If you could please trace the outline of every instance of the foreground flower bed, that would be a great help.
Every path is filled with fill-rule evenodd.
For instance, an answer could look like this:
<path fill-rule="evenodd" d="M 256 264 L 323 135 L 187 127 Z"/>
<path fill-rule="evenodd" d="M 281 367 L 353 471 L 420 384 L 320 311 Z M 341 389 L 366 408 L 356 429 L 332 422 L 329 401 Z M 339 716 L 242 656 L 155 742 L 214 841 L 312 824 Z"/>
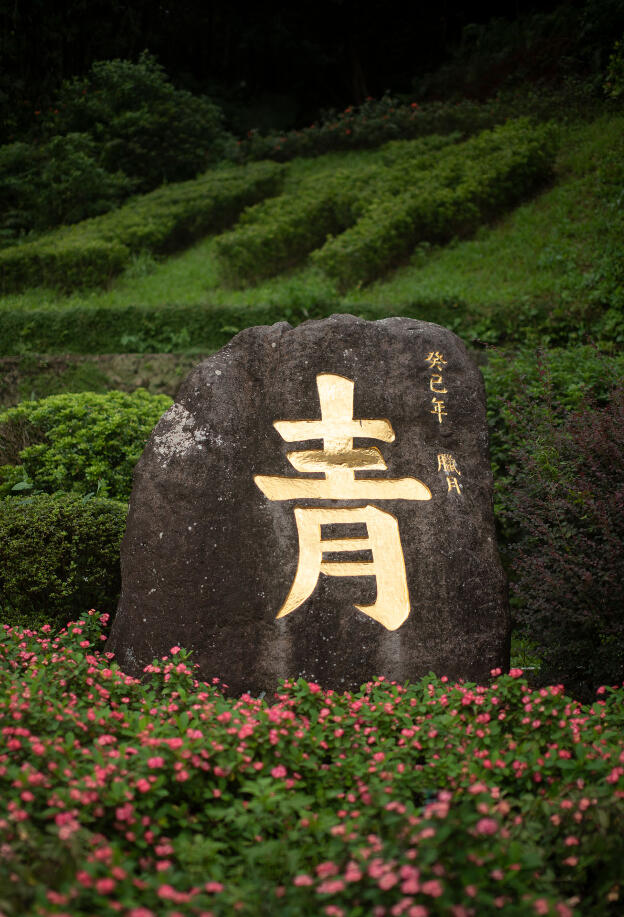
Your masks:
<path fill-rule="evenodd" d="M 518 669 L 505 676 L 495 672 L 490 685 L 452 684 L 432 676 L 406 688 L 376 680 L 354 695 L 324 692 L 315 684 L 286 682 L 276 698 L 226 698 L 217 685 L 196 684 L 187 654 L 178 648 L 150 668 L 150 680 L 143 684 L 121 673 L 100 647 L 103 618 L 92 612 L 57 635 L 5 628 L 0 649 L 0 912 L 4 915 L 122 915 L 128 917 L 249 914 L 254 915 L 435 915 L 620 914 L 624 893 L 620 886 L 624 856 L 624 689 L 602 688 L 593 706 L 584 708 L 564 695 L 561 685 L 531 691 Z"/>

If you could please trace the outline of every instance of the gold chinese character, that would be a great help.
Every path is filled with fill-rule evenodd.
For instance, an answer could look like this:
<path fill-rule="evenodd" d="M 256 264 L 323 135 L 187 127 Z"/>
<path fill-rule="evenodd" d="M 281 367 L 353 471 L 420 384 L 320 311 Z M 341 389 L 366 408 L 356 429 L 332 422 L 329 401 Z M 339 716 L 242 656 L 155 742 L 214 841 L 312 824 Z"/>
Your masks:
<path fill-rule="evenodd" d="M 447 416 L 447 412 L 442 409 L 445 407 L 444 401 L 434 398 L 433 397 L 432 402 L 434 406 L 430 413 L 437 415 L 440 423 L 442 423 L 442 417 Z"/>
<path fill-rule="evenodd" d="M 430 391 L 440 394 L 441 393 L 447 393 L 446 388 L 438 388 L 435 386 L 441 386 L 445 383 L 443 383 L 442 374 L 433 375 L 430 380 Z"/>
<path fill-rule="evenodd" d="M 334 374 L 320 374 L 316 379 L 321 411 L 321 420 L 275 421 L 273 425 L 286 442 L 322 439 L 323 449 L 288 452 L 287 458 L 297 471 L 323 473 L 323 478 L 302 478 L 256 475 L 253 480 L 269 500 L 317 499 L 321 500 L 382 499 L 429 500 L 432 494 L 427 486 L 415 478 L 387 479 L 355 478 L 355 471 L 386 469 L 386 464 L 377 447 L 353 448 L 353 438 L 370 438 L 388 442 L 394 442 L 395 435 L 389 420 L 353 420 L 353 381 Z M 283 617 L 299 607 L 314 591 L 320 573 L 332 576 L 375 576 L 377 584 L 377 601 L 371 606 L 355 606 L 390 630 L 398 628 L 407 618 L 410 609 L 404 562 L 397 520 L 394 516 L 373 506 L 339 509 L 316 507 L 296 508 L 294 512 L 299 538 L 299 563 L 292 587 L 277 617 Z M 365 523 L 368 537 L 324 540 L 321 534 L 322 524 Z M 373 560 L 364 562 L 323 561 L 324 552 L 372 551 Z"/>
<path fill-rule="evenodd" d="M 276 618 L 283 617 L 299 607 L 314 592 L 320 572 L 330 576 L 376 576 L 377 598 L 373 605 L 356 605 L 355 607 L 380 623 L 389 630 L 396 630 L 407 619 L 410 609 L 405 567 L 397 519 L 389 513 L 367 504 L 364 508 L 296 508 L 294 512 L 299 538 L 299 561 L 293 584 Z M 368 535 L 363 538 L 322 539 L 321 525 L 353 522 L 366 523 Z M 341 552 L 357 552 L 370 549 L 373 561 L 323 561 L 323 554 Z"/>
<path fill-rule="evenodd" d="M 447 477 L 447 493 L 451 492 L 454 488 L 456 492 L 461 495 L 461 486 L 456 477 Z"/>
<path fill-rule="evenodd" d="M 443 471 L 447 474 L 454 473 L 461 476 L 461 473 L 458 468 L 455 460 L 452 454 L 437 454 L 438 466 L 438 471 Z"/>
<path fill-rule="evenodd" d="M 425 358 L 425 360 L 429 365 L 431 369 L 437 369 L 442 371 L 444 365 L 447 365 L 447 361 L 445 361 L 442 354 L 436 351 L 437 352 L 430 352 Z"/>

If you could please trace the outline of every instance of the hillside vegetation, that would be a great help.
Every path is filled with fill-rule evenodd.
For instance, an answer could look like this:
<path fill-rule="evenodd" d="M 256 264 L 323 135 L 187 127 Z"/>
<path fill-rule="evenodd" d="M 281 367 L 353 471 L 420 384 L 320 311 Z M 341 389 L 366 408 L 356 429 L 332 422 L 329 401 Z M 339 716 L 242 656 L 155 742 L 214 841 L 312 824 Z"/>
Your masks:
<path fill-rule="evenodd" d="M 0 251 L 0 282 L 6 290 L 17 285 L 33 287 L 0 298 L 1 352 L 123 352 L 217 348 L 234 332 L 250 324 L 318 316 L 344 309 L 371 317 L 399 313 L 441 322 L 466 337 L 499 343 L 535 337 L 545 344 L 592 338 L 619 343 L 624 336 L 621 190 L 624 172 L 624 117 L 613 113 L 593 121 L 535 128 L 521 119 L 462 142 L 456 134 L 393 142 L 371 151 L 333 153 L 274 166 L 261 164 L 208 173 L 203 179 L 152 193 L 114 212 Z M 191 245 L 181 255 L 163 258 L 162 251 Z M 272 198 L 248 207 L 250 195 Z M 236 223 L 233 230 L 219 234 L 226 220 Z M 207 228 L 212 234 L 192 244 Z"/>

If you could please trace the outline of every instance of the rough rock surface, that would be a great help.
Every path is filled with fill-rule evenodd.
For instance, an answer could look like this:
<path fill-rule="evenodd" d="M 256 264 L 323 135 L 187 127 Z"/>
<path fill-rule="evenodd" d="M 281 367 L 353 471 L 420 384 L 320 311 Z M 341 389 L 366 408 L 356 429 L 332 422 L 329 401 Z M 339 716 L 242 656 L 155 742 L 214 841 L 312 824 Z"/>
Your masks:
<path fill-rule="evenodd" d="M 372 323 L 342 314 L 293 328 L 286 323 L 247 329 L 190 373 L 171 408 L 159 421 L 136 468 L 127 529 L 122 546 L 122 594 L 108 644 L 123 670 L 135 675 L 176 644 L 191 649 L 202 680 L 219 677 L 233 693 L 273 691 L 281 677 L 302 677 L 338 690 L 352 690 L 378 674 L 395 681 L 415 680 L 431 671 L 454 678 L 485 680 L 492 668 L 509 666 L 509 621 L 506 584 L 496 548 L 483 382 L 460 338 L 440 326 L 400 317 Z M 386 421 L 347 429 L 345 400 L 352 381 L 353 420 Z M 317 421 L 316 437 L 305 441 L 293 421 Z M 311 495 L 290 495 L 293 479 L 312 481 Z M 321 539 L 343 539 L 329 554 L 319 546 Z M 380 498 L 373 481 L 410 481 L 387 486 Z M 369 537 L 358 554 L 348 539 Z M 372 575 L 362 575 L 361 562 L 368 561 Z M 349 508 L 352 514 L 318 513 Z"/>

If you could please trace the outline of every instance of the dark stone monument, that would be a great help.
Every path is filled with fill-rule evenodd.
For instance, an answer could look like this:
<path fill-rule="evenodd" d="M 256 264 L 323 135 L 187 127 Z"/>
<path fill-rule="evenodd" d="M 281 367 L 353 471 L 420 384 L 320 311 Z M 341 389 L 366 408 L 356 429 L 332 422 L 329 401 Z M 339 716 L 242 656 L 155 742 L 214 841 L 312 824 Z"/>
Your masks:
<path fill-rule="evenodd" d="M 338 690 L 352 690 L 379 674 L 393 681 L 415 680 L 432 670 L 453 679 L 485 680 L 492 668 L 509 666 L 509 620 L 505 581 L 495 542 L 484 389 L 481 376 L 458 336 L 435 324 L 401 318 L 372 322 L 341 315 L 292 327 L 286 323 L 247 329 L 190 373 L 170 410 L 159 421 L 135 470 L 127 529 L 122 547 L 122 594 L 108 645 L 123 670 L 134 675 L 177 643 L 191 650 L 202 680 L 218 676 L 233 693 L 273 691 L 280 677 L 302 677 Z"/>

